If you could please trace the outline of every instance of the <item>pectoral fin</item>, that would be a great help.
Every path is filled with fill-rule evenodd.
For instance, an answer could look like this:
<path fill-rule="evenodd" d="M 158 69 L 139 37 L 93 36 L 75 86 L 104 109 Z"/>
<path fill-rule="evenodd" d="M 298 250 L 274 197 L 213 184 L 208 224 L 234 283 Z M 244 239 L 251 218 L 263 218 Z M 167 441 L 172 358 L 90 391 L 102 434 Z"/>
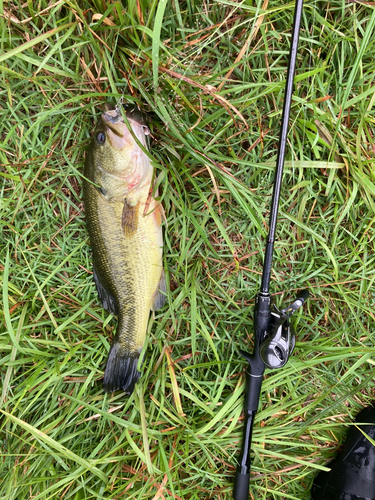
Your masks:
<path fill-rule="evenodd" d="M 161 225 L 164 220 L 166 227 L 167 225 L 167 221 L 164 209 L 161 203 L 157 203 L 153 211 L 153 214 L 158 225 L 158 226 L 162 226 Z"/>
<path fill-rule="evenodd" d="M 166 283 L 164 270 L 162 270 L 161 278 L 160 279 L 159 284 L 153 297 L 153 301 L 151 309 L 152 311 L 156 311 L 160 309 L 164 306 L 166 298 Z"/>
<path fill-rule="evenodd" d="M 125 199 L 122 215 L 122 227 L 126 236 L 130 236 L 136 231 L 138 224 L 138 218 L 139 204 L 132 206 Z"/>

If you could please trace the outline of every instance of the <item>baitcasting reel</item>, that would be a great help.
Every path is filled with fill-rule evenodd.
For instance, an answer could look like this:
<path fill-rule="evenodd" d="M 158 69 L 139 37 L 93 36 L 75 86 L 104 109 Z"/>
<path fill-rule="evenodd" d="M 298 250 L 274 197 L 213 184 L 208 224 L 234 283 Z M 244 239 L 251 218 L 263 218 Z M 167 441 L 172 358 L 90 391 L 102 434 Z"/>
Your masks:
<path fill-rule="evenodd" d="M 300 308 L 308 298 L 309 294 L 306 289 L 299 294 L 294 302 L 287 308 L 280 310 L 274 305 L 272 307 L 269 332 L 261 343 L 259 353 L 262 360 L 266 367 L 273 369 L 282 368 L 287 362 L 295 347 L 295 334 L 294 329 L 289 320 L 296 310 Z"/>

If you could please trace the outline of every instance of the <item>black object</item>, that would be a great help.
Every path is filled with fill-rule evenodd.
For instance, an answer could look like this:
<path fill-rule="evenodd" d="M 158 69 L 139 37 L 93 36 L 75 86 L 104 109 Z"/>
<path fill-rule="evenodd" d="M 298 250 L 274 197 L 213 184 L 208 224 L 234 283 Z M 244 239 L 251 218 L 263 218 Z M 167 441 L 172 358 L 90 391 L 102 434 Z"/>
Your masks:
<path fill-rule="evenodd" d="M 263 268 L 261 288 L 256 298 L 254 317 L 254 348 L 252 354 L 240 350 L 240 354 L 248 361 L 249 365 L 246 375 L 246 386 L 244 410 L 245 418 L 242 447 L 235 478 L 233 496 L 234 500 L 248 500 L 249 492 L 250 467 L 251 463 L 250 454 L 253 423 L 258 407 L 264 370 L 266 366 L 274 369 L 284 366 L 292 352 L 295 344 L 295 336 L 289 321 L 290 316 L 300 307 L 308 297 L 308 291 L 303 291 L 292 305 L 280 311 L 275 308 L 271 309 L 271 297 L 269 290 L 273 251 L 284 162 L 289 119 L 293 87 L 293 83 L 302 13 L 303 0 L 296 0 L 288 69 L 285 88 L 285 92 L 277 159 L 268 235 Z"/>
<path fill-rule="evenodd" d="M 330 472 L 320 472 L 315 479 L 311 493 L 312 495 L 312 500 L 375 500 L 375 447 L 361 431 L 361 430 L 373 440 L 375 439 L 375 408 L 371 406 L 361 411 L 356 418 L 357 427 L 353 427 L 349 430 L 347 438 L 338 457 L 327 465 L 331 468 Z"/>

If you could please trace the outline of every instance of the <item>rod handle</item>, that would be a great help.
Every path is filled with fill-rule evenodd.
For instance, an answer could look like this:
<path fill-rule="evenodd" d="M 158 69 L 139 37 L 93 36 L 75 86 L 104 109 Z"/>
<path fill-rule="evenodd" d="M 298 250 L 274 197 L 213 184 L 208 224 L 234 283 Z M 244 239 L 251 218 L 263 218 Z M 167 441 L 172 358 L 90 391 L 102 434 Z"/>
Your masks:
<path fill-rule="evenodd" d="M 250 472 L 246 473 L 247 474 L 242 473 L 237 469 L 235 477 L 233 493 L 233 500 L 248 500 L 249 496 L 249 488 L 250 476 Z"/>

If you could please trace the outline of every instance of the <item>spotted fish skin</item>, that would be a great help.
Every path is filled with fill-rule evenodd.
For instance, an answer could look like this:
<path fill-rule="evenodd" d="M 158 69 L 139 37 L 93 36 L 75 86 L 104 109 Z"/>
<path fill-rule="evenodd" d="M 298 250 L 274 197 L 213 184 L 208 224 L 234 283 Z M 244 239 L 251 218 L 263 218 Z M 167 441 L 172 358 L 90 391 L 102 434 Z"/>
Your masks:
<path fill-rule="evenodd" d="M 132 393 L 141 373 L 137 369 L 139 357 L 145 341 L 150 311 L 160 309 L 165 303 L 165 281 L 162 263 L 162 208 L 150 194 L 153 171 L 149 158 L 136 142 L 118 110 L 108 104 L 95 132 L 85 161 L 83 191 L 86 222 L 92 248 L 94 277 L 99 297 L 104 308 L 118 316 L 117 330 L 111 347 L 106 366 L 103 385 L 106 392 L 112 392 L 121 389 L 128 393 Z M 130 113 L 127 117 L 133 133 L 145 149 L 148 129 L 139 118 Z"/>

